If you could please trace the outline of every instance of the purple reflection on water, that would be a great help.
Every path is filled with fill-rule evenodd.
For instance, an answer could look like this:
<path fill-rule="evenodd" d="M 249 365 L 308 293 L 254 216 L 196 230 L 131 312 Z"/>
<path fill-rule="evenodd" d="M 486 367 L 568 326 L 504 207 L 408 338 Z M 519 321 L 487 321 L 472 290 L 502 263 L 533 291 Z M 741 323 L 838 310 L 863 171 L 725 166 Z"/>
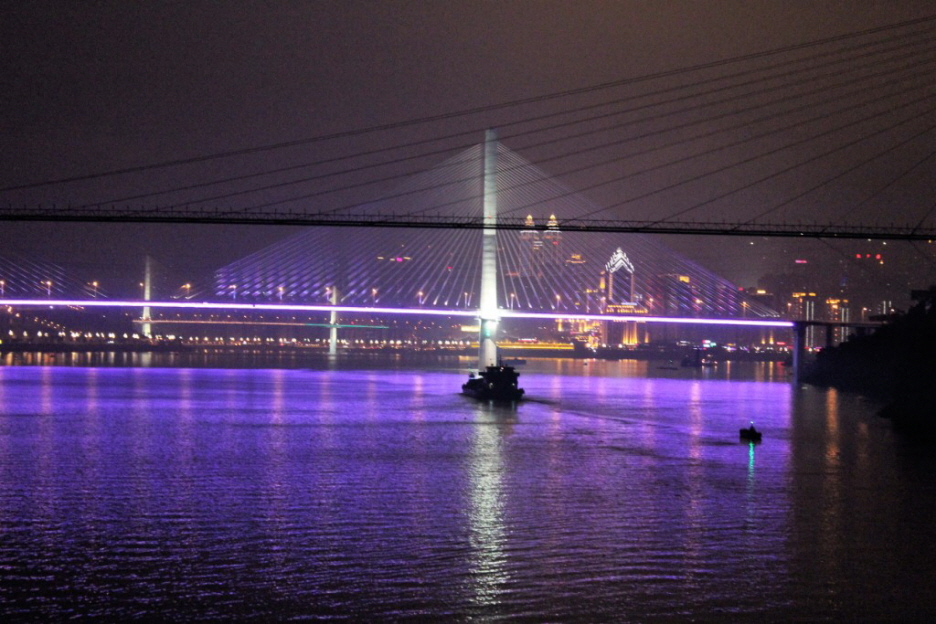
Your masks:
<path fill-rule="evenodd" d="M 744 381 L 740 369 L 712 374 L 689 371 L 653 378 L 645 363 L 579 363 L 533 361 L 520 378 L 531 399 L 514 407 L 482 404 L 458 395 L 461 370 L 264 370 L 0 367 L 0 613 L 24 619 L 60 619 L 76 615 L 115 619 L 143 614 L 178 619 L 329 617 L 360 619 L 524 616 L 527 620 L 714 617 L 833 619 L 851 614 L 847 599 L 865 588 L 843 565 L 849 546 L 828 526 L 841 526 L 850 491 L 848 478 L 828 479 L 834 461 L 858 468 L 868 484 L 895 497 L 894 469 L 887 470 L 877 425 L 854 401 L 776 383 Z M 802 582 L 803 571 L 817 569 L 817 556 L 837 579 L 836 601 L 823 601 L 830 588 Z M 762 445 L 740 444 L 736 431 L 753 418 L 766 437 Z M 898 565 L 875 551 L 862 560 L 883 570 Z M 897 506 L 892 498 L 872 512 L 885 517 Z M 841 423 L 844 404 L 860 427 Z M 859 522 L 850 532 L 864 536 L 869 528 Z M 764 378 L 764 370 L 752 369 L 746 378 Z"/>

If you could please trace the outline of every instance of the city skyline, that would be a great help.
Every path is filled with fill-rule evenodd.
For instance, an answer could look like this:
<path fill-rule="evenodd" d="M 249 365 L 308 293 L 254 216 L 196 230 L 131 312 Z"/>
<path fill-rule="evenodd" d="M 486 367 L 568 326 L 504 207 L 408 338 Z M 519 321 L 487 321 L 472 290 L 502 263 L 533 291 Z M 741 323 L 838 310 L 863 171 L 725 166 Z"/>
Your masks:
<path fill-rule="evenodd" d="M 932 215 L 931 160 L 926 157 L 926 122 L 932 118 L 928 89 L 919 87 L 930 59 L 925 37 L 932 25 L 917 2 L 866 2 L 850 6 L 721 4 L 702 9 L 689 2 L 631 3 L 451 4 L 445 12 L 427 3 L 386 7 L 351 3 L 219 10 L 203 4 L 185 12 L 158 5 L 134 9 L 103 5 L 77 8 L 55 3 L 6 9 L 3 35 L 16 53 L 8 67 L 9 148 L 16 156 L 0 167 L 0 189 L 137 167 L 134 173 L 0 193 L 2 204 L 77 206 L 117 200 L 143 209 L 227 196 L 213 203 L 239 210 L 298 194 L 333 211 L 392 193 L 402 176 L 436 165 L 460 145 L 478 142 L 481 127 L 501 127 L 505 144 L 588 197 L 608 215 L 657 218 L 683 210 L 708 218 L 747 219 L 776 205 L 772 216 L 796 219 L 854 218 L 923 222 Z M 293 228 L 27 223 L 5 223 L 0 243 L 10 251 L 138 276 L 143 252 L 190 270 L 184 282 L 291 235 Z M 746 288 L 804 252 L 798 241 L 667 238 L 664 243 Z M 310 171 L 328 184 L 276 187 L 302 180 L 279 175 L 260 180 L 269 190 L 245 196 L 243 182 L 165 193 L 215 180 L 349 157 Z M 933 265 L 933 253 L 911 245 L 894 248 L 912 264 Z M 152 168 L 160 163 L 242 152 L 198 167 Z M 833 241 L 815 246 L 813 256 L 853 256 L 856 249 Z M 553 35 L 549 47 L 524 45 L 538 32 Z M 699 205 L 731 191 L 728 204 Z M 742 190 L 747 180 L 770 177 L 756 189 Z M 351 169 L 383 165 L 367 178 Z M 614 113 L 614 125 L 600 125 L 604 113 Z M 481 37 L 481 23 L 495 30 Z"/>
<path fill-rule="evenodd" d="M 2 143 L 0 188 L 0 618 L 4 621 L 626 621 L 934 621 L 936 544 L 930 537 L 936 489 L 933 455 L 936 358 L 936 8 L 918 0 L 276 0 L 98 1 L 34 0 L 0 7 Z"/>

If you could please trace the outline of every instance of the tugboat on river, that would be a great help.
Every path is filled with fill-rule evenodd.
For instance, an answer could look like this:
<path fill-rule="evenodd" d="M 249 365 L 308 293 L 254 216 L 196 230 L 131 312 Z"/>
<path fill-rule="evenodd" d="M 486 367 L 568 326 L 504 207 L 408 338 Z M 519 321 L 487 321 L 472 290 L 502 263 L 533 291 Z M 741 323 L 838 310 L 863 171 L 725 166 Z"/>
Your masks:
<path fill-rule="evenodd" d="M 751 442 L 761 442 L 762 438 L 762 433 L 756 430 L 752 421 L 748 428 L 743 428 L 739 430 L 740 439 L 745 440 Z"/>
<path fill-rule="evenodd" d="M 488 366 L 477 374 L 470 373 L 468 381 L 462 387 L 462 393 L 483 400 L 512 401 L 520 400 L 524 393 L 524 389 L 518 387 L 518 379 L 519 375 L 512 366 L 501 365 Z"/>

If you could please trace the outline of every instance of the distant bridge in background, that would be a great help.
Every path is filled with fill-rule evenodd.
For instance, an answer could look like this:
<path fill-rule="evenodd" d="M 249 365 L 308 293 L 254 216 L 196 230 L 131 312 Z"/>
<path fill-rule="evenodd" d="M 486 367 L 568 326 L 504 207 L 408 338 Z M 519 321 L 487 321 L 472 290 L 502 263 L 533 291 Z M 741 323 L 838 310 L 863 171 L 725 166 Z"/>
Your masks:
<path fill-rule="evenodd" d="M 268 210 L 258 212 L 206 207 L 140 207 L 118 206 L 96 207 L 8 207 L 0 207 L 0 221 L 196 224 L 403 228 L 434 229 L 482 229 L 486 227 L 482 216 L 388 214 L 374 213 L 340 216 L 286 209 Z M 908 241 L 936 241 L 936 227 L 907 224 L 878 225 L 815 223 L 774 223 L 595 219 L 571 217 L 562 219 L 562 231 L 572 233 L 629 233 L 675 235 L 745 236 L 826 239 L 862 239 Z M 548 230 L 544 223 L 530 225 L 522 217 L 500 216 L 493 228 L 500 231 Z"/>
<path fill-rule="evenodd" d="M 694 66 L 415 119 L 215 153 L 179 156 L 175 159 L 42 180 L 22 180 L 0 189 L 0 221 L 220 224 L 394 228 L 530 230 L 524 217 L 557 214 L 564 232 L 825 238 L 918 241 L 936 240 L 936 213 L 932 193 L 936 99 L 932 87 L 936 18 L 926 17 L 883 27 Z M 485 160 L 472 139 L 486 128 L 498 128 L 501 136 L 533 160 L 500 149 L 496 185 L 504 200 L 496 224 L 486 223 L 478 208 L 484 193 L 479 169 Z M 580 192 L 594 192 L 599 204 L 585 200 Z M 575 192 L 557 180 L 575 181 Z"/>

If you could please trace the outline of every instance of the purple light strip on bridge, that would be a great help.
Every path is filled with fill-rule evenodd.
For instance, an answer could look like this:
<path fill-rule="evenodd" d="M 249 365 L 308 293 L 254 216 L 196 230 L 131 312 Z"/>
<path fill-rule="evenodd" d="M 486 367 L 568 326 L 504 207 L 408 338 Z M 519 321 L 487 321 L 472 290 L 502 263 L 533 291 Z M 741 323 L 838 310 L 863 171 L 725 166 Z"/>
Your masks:
<path fill-rule="evenodd" d="M 794 326 L 793 321 L 777 320 L 738 319 L 698 318 L 669 317 L 638 315 L 600 315 L 564 313 L 565 314 L 527 312 L 505 309 L 500 309 L 499 313 L 502 318 L 534 318 L 554 320 L 597 320 L 632 321 L 652 323 L 663 323 L 717 325 L 767 327 L 775 327 L 790 328 Z"/>
<path fill-rule="evenodd" d="M 73 307 L 158 308 L 201 310 L 258 311 L 285 312 L 336 312 L 366 314 L 399 314 L 449 316 L 478 318 L 479 310 L 365 307 L 293 304 L 264 304 L 180 301 L 102 300 L 60 300 L 0 299 L 0 306 L 54 307 L 58 306 Z M 636 322 L 790 328 L 794 322 L 783 320 L 691 318 L 630 315 L 598 315 L 590 314 L 526 312 L 499 308 L 498 313 L 503 318 L 530 318 L 554 320 L 637 321 Z"/>

